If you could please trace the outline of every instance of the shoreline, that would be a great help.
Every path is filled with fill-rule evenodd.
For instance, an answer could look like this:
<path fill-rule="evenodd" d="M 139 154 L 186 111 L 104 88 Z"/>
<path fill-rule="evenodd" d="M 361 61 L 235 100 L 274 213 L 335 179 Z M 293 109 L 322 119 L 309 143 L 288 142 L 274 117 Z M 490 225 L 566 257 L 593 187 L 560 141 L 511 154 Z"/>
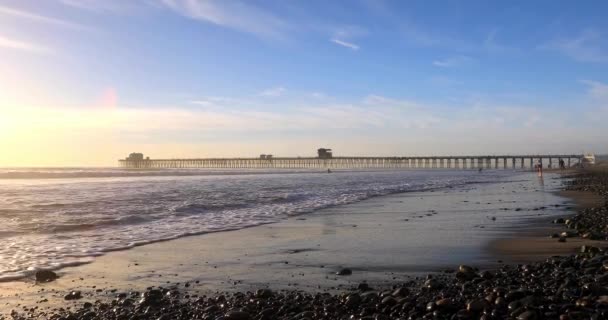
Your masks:
<path fill-rule="evenodd" d="M 605 241 L 583 239 L 581 238 L 571 238 L 564 242 L 558 242 L 556 238 L 552 238 L 551 235 L 565 231 L 564 225 L 554 224 L 551 219 L 540 219 L 532 228 L 529 232 L 524 233 L 520 232 L 516 232 L 505 238 L 496 239 L 488 244 L 488 249 L 502 259 L 507 263 L 528 263 L 532 261 L 539 261 L 557 255 L 565 255 L 577 253 L 582 246 L 605 246 Z M 571 200 L 570 201 L 574 207 L 574 212 L 603 205 L 604 200 L 601 196 L 589 191 L 562 190 L 555 192 L 558 196 Z M 574 214 L 563 215 L 562 219 L 573 215 Z"/>
<path fill-rule="evenodd" d="M 442 268 L 429 265 L 418 265 L 418 272 L 398 273 L 408 267 L 390 262 L 382 277 L 376 279 L 363 268 L 351 265 L 330 264 L 326 266 L 307 265 L 306 260 L 321 261 L 313 256 L 326 252 L 325 243 L 321 249 L 313 246 L 300 246 L 301 240 L 320 235 L 319 230 L 356 235 L 371 226 L 372 216 L 369 226 L 357 219 L 359 225 L 355 226 L 335 215 L 295 217 L 278 227 L 274 224 L 228 232 L 214 236 L 199 236 L 183 238 L 139 248 L 146 250 L 116 252 L 100 258 L 91 264 L 72 268 L 57 281 L 36 286 L 26 283 L 21 283 L 12 287 L 0 284 L 5 301 L 14 294 L 21 294 L 13 299 L 17 306 L 43 301 L 42 306 L 46 313 L 54 307 L 71 306 L 83 312 L 91 308 L 78 309 L 84 300 L 103 306 L 103 302 L 94 302 L 91 298 L 101 301 L 111 300 L 120 292 L 131 291 L 148 293 L 153 290 L 181 292 L 181 296 L 201 298 L 208 294 L 212 297 L 228 296 L 235 301 L 261 288 L 272 288 L 270 296 L 285 297 L 296 291 L 305 290 L 309 296 L 322 293 L 331 297 L 356 290 L 366 286 L 390 288 L 398 284 L 405 285 L 420 298 L 432 290 L 435 277 L 444 287 L 455 272 L 472 280 L 483 274 L 467 267 L 444 273 Z M 599 244 L 603 243 L 568 238 L 568 242 L 560 243 L 547 237 L 547 232 L 564 226 L 541 225 L 560 215 L 559 210 L 549 215 L 525 219 L 533 222 L 534 226 L 527 226 L 523 232 L 530 234 L 519 238 L 519 243 L 512 241 L 506 245 L 496 248 L 494 243 L 487 248 L 491 257 L 498 258 L 497 254 L 503 256 L 504 263 L 484 266 L 493 274 L 514 272 L 510 269 L 517 258 L 532 263 L 551 256 L 557 253 L 569 253 L 582 245 Z M 245 276 L 253 270 L 241 267 L 247 262 L 257 268 L 265 268 L 276 273 L 273 280 L 253 281 Z M 598 205 L 598 198 L 571 191 L 559 195 L 574 197 L 578 210 Z M 204 238 L 208 249 L 202 249 L 204 259 L 194 258 L 189 265 L 173 259 L 184 255 L 180 252 L 196 252 L 203 243 L 189 240 Z M 82 291 L 83 299 L 76 299 L 78 304 L 63 301 L 65 293 L 75 290 Z M 230 256 L 229 251 L 243 241 L 237 238 L 245 236 L 247 245 L 256 249 L 235 252 Z M 286 243 L 296 245 L 276 249 L 275 240 L 290 237 Z M 353 271 L 353 276 L 341 277 L 334 274 L 347 266 Z M 220 274 L 225 274 L 222 288 L 210 284 Z M 327 225 L 313 225 L 333 216 L 333 228 L 327 229 Z M 515 233 L 517 226 L 509 228 L 499 228 L 507 238 Z M 316 275 L 320 281 L 331 283 L 326 287 L 322 287 L 312 280 L 320 268 L 323 272 Z M 167 303 L 182 307 L 183 299 L 171 297 Z M 530 245 L 530 240 L 542 242 L 540 247 Z M 264 241 L 274 247 L 267 253 Z M 425 218 L 431 220 L 436 216 L 428 212 Z M 369 204 L 369 209 L 386 210 Z M 214 301 L 210 299 L 204 303 L 211 307 Z M 250 299 L 260 299 L 259 294 L 253 294 Z M 433 274 L 425 279 L 418 277 L 429 273 Z M 437 191 L 437 196 L 443 198 L 448 197 Z M 130 298 L 119 295 L 118 301 Z M 216 265 L 207 265 L 215 259 Z M 422 287 L 420 293 L 413 287 Z M 230 310 L 217 310 L 223 314 Z M 492 227 L 491 222 L 487 222 L 487 227 Z M 336 254 L 330 250 L 326 254 Z"/>

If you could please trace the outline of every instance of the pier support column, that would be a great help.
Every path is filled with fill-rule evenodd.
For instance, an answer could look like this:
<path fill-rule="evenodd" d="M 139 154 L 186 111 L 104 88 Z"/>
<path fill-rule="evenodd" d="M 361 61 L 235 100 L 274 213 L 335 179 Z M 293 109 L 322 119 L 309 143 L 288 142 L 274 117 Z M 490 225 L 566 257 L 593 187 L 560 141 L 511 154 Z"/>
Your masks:
<path fill-rule="evenodd" d="M 498 169 L 499 165 L 499 163 L 498 165 L 499 159 L 497 158 L 494 159 L 495 163 L 495 169 Z"/>
<path fill-rule="evenodd" d="M 568 158 L 568 167 L 571 167 L 571 158 Z"/>
<path fill-rule="evenodd" d="M 533 170 L 534 168 L 533 158 L 530 158 L 530 169 Z"/>

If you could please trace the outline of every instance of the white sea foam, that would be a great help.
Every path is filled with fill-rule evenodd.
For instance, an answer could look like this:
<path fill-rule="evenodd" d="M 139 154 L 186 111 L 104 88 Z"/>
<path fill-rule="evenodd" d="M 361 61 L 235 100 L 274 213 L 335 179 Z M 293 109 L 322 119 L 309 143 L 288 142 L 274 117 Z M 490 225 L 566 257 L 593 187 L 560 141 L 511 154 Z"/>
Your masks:
<path fill-rule="evenodd" d="M 107 252 L 190 235 L 238 229 L 275 222 L 289 216 L 308 213 L 326 207 L 350 203 L 377 196 L 393 193 L 461 185 L 474 182 L 494 181 L 506 173 L 485 173 L 481 175 L 466 171 L 390 171 L 315 173 L 290 172 L 286 173 L 250 171 L 245 172 L 193 171 L 181 172 L 169 171 L 139 172 L 136 176 L 116 170 L 99 170 L 71 169 L 67 172 L 55 169 L 50 172 L 41 171 L 22 173 L 28 179 L 15 179 L 14 171 L 10 179 L 3 179 L 0 171 L 0 238 L 3 242 L 0 252 L 0 280 L 12 280 L 27 276 L 40 269 L 56 269 L 72 265 L 86 263 Z M 51 175 L 62 179 L 47 179 Z"/>

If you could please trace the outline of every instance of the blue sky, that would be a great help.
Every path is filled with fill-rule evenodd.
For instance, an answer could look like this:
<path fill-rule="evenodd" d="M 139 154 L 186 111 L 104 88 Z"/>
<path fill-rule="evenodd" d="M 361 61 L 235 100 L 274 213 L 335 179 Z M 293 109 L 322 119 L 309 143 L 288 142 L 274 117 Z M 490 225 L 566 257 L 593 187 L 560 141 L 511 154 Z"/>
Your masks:
<path fill-rule="evenodd" d="M 2 113 L 0 147 L 16 150 L 10 155 L 0 155 L 0 165 L 33 164 L 63 165 L 67 164 L 112 165 L 115 159 L 137 149 L 153 157 L 224 156 L 254 156 L 262 152 L 283 155 L 311 155 L 318 146 L 332 147 L 340 155 L 391 155 L 598 152 L 607 152 L 608 88 L 608 5 L 605 1 L 386 1 L 380 0 L 314 1 L 92 0 L 4 0 L 0 2 L 0 109 Z M 45 154 L 43 162 L 34 155 Z"/>

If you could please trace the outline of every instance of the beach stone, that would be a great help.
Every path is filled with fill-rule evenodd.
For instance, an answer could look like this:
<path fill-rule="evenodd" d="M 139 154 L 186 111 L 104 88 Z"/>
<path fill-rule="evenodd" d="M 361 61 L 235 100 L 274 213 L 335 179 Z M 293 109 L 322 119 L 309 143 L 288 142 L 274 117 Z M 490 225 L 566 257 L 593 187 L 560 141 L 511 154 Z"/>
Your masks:
<path fill-rule="evenodd" d="M 601 295 L 603 296 L 599 296 L 596 302 L 600 305 L 604 306 L 608 306 L 608 295 Z"/>
<path fill-rule="evenodd" d="M 250 320 L 251 318 L 250 314 L 246 312 L 238 310 L 233 310 L 228 312 L 227 312 L 224 317 L 225 320 Z"/>
<path fill-rule="evenodd" d="M 364 283 L 359 283 L 357 287 L 358 290 L 363 291 L 367 291 L 371 289 L 369 285 L 370 284 Z"/>
<path fill-rule="evenodd" d="M 472 319 L 474 318 L 474 314 L 470 311 L 465 309 L 460 309 L 455 315 L 456 319 Z"/>
<path fill-rule="evenodd" d="M 356 293 L 351 293 L 353 294 L 349 294 L 346 298 L 345 304 L 348 306 L 352 307 L 360 304 L 362 300 L 362 299 L 360 295 Z"/>
<path fill-rule="evenodd" d="M 475 272 L 474 268 L 471 267 L 466 265 L 460 265 L 458 269 L 459 272 L 470 273 L 471 273 Z"/>
<path fill-rule="evenodd" d="M 478 313 L 489 307 L 489 304 L 487 300 L 483 299 L 477 299 L 470 301 L 467 305 L 467 310 L 474 313 Z"/>
<path fill-rule="evenodd" d="M 64 296 L 65 301 L 66 300 L 74 300 L 81 299 L 82 297 L 82 295 L 80 291 L 73 291 Z"/>
<path fill-rule="evenodd" d="M 538 315 L 536 311 L 530 310 L 526 311 L 522 312 L 524 313 L 520 313 L 517 317 L 518 320 L 534 320 L 538 319 Z"/>
<path fill-rule="evenodd" d="M 426 288 L 430 290 L 435 290 L 439 289 L 443 286 L 441 282 L 436 279 L 432 278 L 425 281 L 424 286 Z"/>
<path fill-rule="evenodd" d="M 40 270 L 35 273 L 36 282 L 48 282 L 56 280 L 58 276 L 55 272 L 48 270 Z"/>
<path fill-rule="evenodd" d="M 272 294 L 272 290 L 265 288 L 263 289 L 258 289 L 256 292 L 255 296 L 258 298 L 266 299 L 271 297 L 273 293 Z"/>
<path fill-rule="evenodd" d="M 438 309 L 445 310 L 453 310 L 457 308 L 457 307 L 453 300 L 449 298 L 442 298 L 444 299 L 437 300 L 435 303 Z"/>
<path fill-rule="evenodd" d="M 521 290 L 512 290 L 507 293 L 506 292 L 505 299 L 508 301 L 506 302 L 511 302 L 517 300 L 519 300 L 525 297 L 527 293 Z"/>
<path fill-rule="evenodd" d="M 401 288 L 398 288 L 392 292 L 392 295 L 396 297 L 403 297 L 408 296 L 410 292 L 408 289 L 404 287 L 399 287 Z"/>
<path fill-rule="evenodd" d="M 347 275 L 352 275 L 352 270 L 347 268 L 344 268 L 342 269 L 337 272 L 336 271 L 336 275 L 344 276 Z"/>
<path fill-rule="evenodd" d="M 560 234 L 560 236 L 566 238 L 573 237 L 577 236 L 577 233 L 573 231 L 567 230 L 569 231 L 565 231 Z"/>
<path fill-rule="evenodd" d="M 397 300 L 391 296 L 387 296 L 383 298 L 381 302 L 384 305 L 392 306 L 395 305 L 397 302 Z"/>

